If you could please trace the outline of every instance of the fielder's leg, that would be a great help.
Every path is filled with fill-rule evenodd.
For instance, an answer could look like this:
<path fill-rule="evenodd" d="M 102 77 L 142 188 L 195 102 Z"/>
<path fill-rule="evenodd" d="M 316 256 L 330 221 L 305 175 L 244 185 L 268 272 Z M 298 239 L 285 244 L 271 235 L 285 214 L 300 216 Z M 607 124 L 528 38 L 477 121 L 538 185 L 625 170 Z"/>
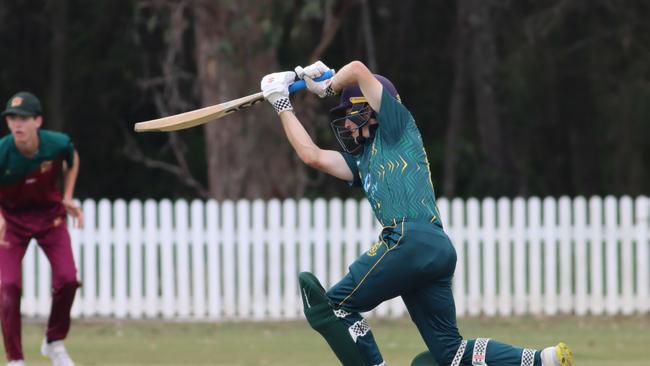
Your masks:
<path fill-rule="evenodd" d="M 22 260 L 26 251 L 29 238 L 22 237 L 12 230 L 10 226 L 6 229 L 5 240 L 9 243 L 8 247 L 4 247 L 0 248 L 0 320 L 3 336 L 6 356 L 9 361 L 14 361 L 23 360 L 23 356 L 21 340 L 21 319 L 20 308 L 22 283 L 21 272 L 21 266 Z"/>
<path fill-rule="evenodd" d="M 52 304 L 46 337 L 48 342 L 53 342 L 66 338 L 70 328 L 70 313 L 76 292 L 80 284 L 77 278 L 77 272 L 73 256 L 70 237 L 65 224 L 65 220 L 62 220 L 60 224 L 54 227 L 43 236 L 36 238 L 48 259 L 52 268 Z"/>
<path fill-rule="evenodd" d="M 323 336 L 341 363 L 346 366 L 364 366 L 366 365 L 361 354 L 358 349 L 354 339 L 348 330 L 348 326 L 336 315 L 335 310 L 330 303 L 329 299 L 326 295 L 324 289 L 314 275 L 308 272 L 301 272 L 299 276 L 300 289 L 303 301 L 305 315 L 311 327 Z"/>

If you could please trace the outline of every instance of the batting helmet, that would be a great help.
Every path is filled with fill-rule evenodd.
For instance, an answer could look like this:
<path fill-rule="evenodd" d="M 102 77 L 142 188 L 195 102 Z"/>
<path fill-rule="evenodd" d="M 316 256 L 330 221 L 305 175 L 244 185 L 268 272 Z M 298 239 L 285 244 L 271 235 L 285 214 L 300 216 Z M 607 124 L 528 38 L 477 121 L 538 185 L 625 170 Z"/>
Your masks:
<path fill-rule="evenodd" d="M 364 136 L 353 137 L 353 131 L 362 128 L 375 115 L 358 85 L 351 85 L 342 90 L 340 104 L 330 110 L 330 114 L 332 118 L 330 125 L 340 145 L 345 152 L 354 154 L 360 152 L 365 140 Z M 375 78 L 380 82 L 385 90 L 391 95 L 399 100 L 399 95 L 395 87 L 389 79 L 375 73 Z M 345 120 L 353 122 L 356 127 L 351 129 L 346 127 Z M 376 125 L 372 125 L 370 131 L 370 138 L 373 138 L 376 130 Z"/>

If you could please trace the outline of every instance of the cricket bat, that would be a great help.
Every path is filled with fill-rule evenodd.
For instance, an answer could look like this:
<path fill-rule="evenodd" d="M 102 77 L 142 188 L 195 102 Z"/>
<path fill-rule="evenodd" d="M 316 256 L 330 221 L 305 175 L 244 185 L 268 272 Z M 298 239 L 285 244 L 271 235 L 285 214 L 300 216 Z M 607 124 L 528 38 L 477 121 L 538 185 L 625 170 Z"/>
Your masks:
<path fill-rule="evenodd" d="M 264 100 L 262 92 L 254 94 L 230 101 L 207 107 L 157 119 L 147 121 L 139 122 L 134 125 L 135 132 L 155 132 L 153 131 L 166 132 L 180 130 L 197 126 L 226 116 L 230 114 L 252 106 Z M 292 93 L 306 88 L 305 80 L 299 80 L 290 85 L 289 90 Z M 330 70 L 313 80 L 320 81 L 331 78 L 334 73 Z"/>

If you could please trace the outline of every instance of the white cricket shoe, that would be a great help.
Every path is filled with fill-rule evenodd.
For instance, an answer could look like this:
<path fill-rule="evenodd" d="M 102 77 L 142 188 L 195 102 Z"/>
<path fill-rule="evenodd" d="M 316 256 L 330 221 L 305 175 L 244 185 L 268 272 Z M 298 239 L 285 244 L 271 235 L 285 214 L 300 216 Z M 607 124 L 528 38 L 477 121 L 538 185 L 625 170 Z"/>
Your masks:
<path fill-rule="evenodd" d="M 568 346 L 565 343 L 561 342 L 554 346 L 543 349 L 540 355 L 541 356 L 542 366 L 573 366 L 573 360 L 572 353 Z"/>
<path fill-rule="evenodd" d="M 41 354 L 46 357 L 50 358 L 53 366 L 75 366 L 74 362 L 72 361 L 67 352 L 62 340 L 49 343 L 44 340 L 41 346 Z"/>
<path fill-rule="evenodd" d="M 24 360 L 11 360 L 13 361 L 8 361 L 7 366 L 25 366 Z"/>

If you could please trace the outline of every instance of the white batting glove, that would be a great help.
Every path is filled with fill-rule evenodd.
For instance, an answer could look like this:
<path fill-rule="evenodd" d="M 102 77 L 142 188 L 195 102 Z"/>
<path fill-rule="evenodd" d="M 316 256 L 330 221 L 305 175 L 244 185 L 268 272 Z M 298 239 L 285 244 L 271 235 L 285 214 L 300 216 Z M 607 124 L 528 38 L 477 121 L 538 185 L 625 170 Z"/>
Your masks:
<path fill-rule="evenodd" d="M 294 71 L 289 71 L 285 72 L 281 72 L 269 74 L 263 77 L 261 81 L 261 88 L 264 98 L 274 107 L 275 111 L 279 114 L 284 111 L 292 111 L 293 108 L 289 99 L 289 86 L 294 82 L 296 75 Z"/>
<path fill-rule="evenodd" d="M 308 90 L 322 98 L 338 94 L 331 88 L 332 78 L 317 82 L 317 81 L 312 80 L 320 76 L 327 71 L 331 69 L 321 61 L 318 61 L 304 68 L 298 65 L 295 69 L 297 76 L 305 81 Z M 332 72 L 336 72 L 333 69 Z"/>

